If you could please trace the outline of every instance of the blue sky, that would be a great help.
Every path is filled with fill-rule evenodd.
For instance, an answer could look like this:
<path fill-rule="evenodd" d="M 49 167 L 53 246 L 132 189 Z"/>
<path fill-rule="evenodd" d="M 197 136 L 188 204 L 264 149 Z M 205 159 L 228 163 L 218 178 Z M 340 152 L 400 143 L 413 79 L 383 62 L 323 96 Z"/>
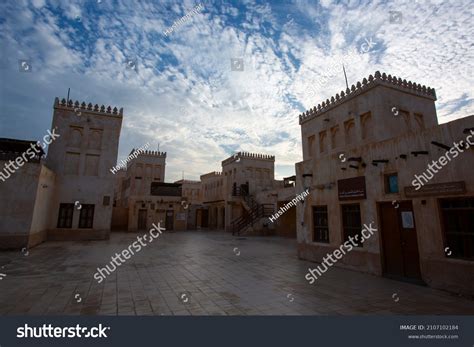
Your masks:
<path fill-rule="evenodd" d="M 51 126 L 53 100 L 56 96 L 65 97 L 71 87 L 71 99 L 125 108 L 118 160 L 126 158 L 132 147 L 140 147 L 147 143 L 168 153 L 166 181 L 180 179 L 183 171 L 186 178 L 195 179 L 201 174 L 220 169 L 220 162 L 238 150 L 276 155 L 276 178 L 294 174 L 294 163 L 301 160 L 301 141 L 298 114 L 346 88 L 341 66 L 344 61 L 350 85 L 379 70 L 435 88 L 438 96 L 437 110 L 440 123 L 474 114 L 473 67 L 473 2 L 469 0 L 367 1 L 352 0 L 332 1 L 195 1 L 93 0 L 76 1 L 40 0 L 7 0 L 0 4 L 1 49 L 0 66 L 0 137 L 40 139 Z M 231 59 L 242 59 L 244 71 L 231 71 Z M 162 34 L 185 14 L 191 14 L 167 36 Z M 20 72 L 18 60 L 26 60 L 31 67 L 31 72 Z M 392 11 L 400 11 L 401 23 L 394 19 Z M 202 9 L 192 12 L 201 3 Z"/>

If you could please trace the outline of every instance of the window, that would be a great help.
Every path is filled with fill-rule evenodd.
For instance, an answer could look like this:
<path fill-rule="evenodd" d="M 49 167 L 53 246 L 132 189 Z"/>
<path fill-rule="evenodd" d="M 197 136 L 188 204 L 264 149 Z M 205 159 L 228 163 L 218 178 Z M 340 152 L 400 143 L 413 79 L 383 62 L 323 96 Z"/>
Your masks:
<path fill-rule="evenodd" d="M 331 147 L 332 149 L 337 148 L 340 142 L 339 137 L 339 125 L 336 125 L 330 129 L 331 139 Z"/>
<path fill-rule="evenodd" d="M 125 190 L 129 188 L 130 186 L 131 179 L 129 178 L 125 179 L 127 180 L 122 181 L 122 190 Z"/>
<path fill-rule="evenodd" d="M 325 152 L 326 148 L 326 140 L 327 134 L 326 136 L 326 131 L 323 131 L 319 133 L 319 145 L 320 153 L 321 153 Z"/>
<path fill-rule="evenodd" d="M 78 153 L 67 152 L 66 155 L 64 167 L 64 174 L 67 175 L 78 175 L 79 171 L 79 166 L 80 154 Z"/>
<path fill-rule="evenodd" d="M 462 258 L 472 260 L 474 260 L 474 198 L 462 198 L 458 199 L 441 199 L 440 204 L 442 213 L 443 227 L 445 238 L 445 247 L 448 247 L 452 253 L 449 257 Z"/>
<path fill-rule="evenodd" d="M 359 234 L 362 229 L 361 224 L 360 208 L 359 204 L 346 204 L 342 206 L 342 217 L 343 225 L 344 241 L 348 241 L 350 236 L 354 237 Z M 362 247 L 362 244 L 356 240 L 355 241 L 358 245 L 358 247 Z"/>
<path fill-rule="evenodd" d="M 360 116 L 362 132 L 362 139 L 366 139 L 369 137 L 371 129 L 373 131 L 372 117 L 370 112 L 366 112 L 368 113 L 363 114 Z"/>
<path fill-rule="evenodd" d="M 85 173 L 83 173 L 87 176 L 98 176 L 99 167 L 100 155 L 86 154 Z"/>
<path fill-rule="evenodd" d="M 424 122 L 423 115 L 418 113 L 414 113 L 414 115 L 415 123 L 418 129 L 424 129 Z"/>
<path fill-rule="evenodd" d="M 399 115 L 400 113 L 401 117 L 404 121 L 405 122 L 406 130 L 411 130 L 411 124 L 410 113 L 408 111 L 400 110 L 399 111 Z"/>
<path fill-rule="evenodd" d="M 399 192 L 398 183 L 398 176 L 395 172 L 394 174 L 388 174 L 384 176 L 385 184 L 384 182 L 385 188 L 385 193 L 388 194 L 398 193 Z"/>
<path fill-rule="evenodd" d="M 314 153 L 315 135 L 312 135 L 308 137 L 308 157 L 313 157 Z"/>
<path fill-rule="evenodd" d="M 350 119 L 344 122 L 345 141 L 346 145 L 350 145 L 350 144 L 354 143 L 355 139 L 355 123 L 354 119 Z"/>
<path fill-rule="evenodd" d="M 145 164 L 145 173 L 144 177 L 151 178 L 153 176 L 152 173 L 152 169 L 153 169 L 152 165 L 147 164 L 146 166 Z"/>
<path fill-rule="evenodd" d="M 92 204 L 83 204 L 81 209 L 80 211 L 79 224 L 79 228 L 92 228 L 93 224 L 94 210 L 94 205 Z"/>
<path fill-rule="evenodd" d="M 314 229 L 313 238 L 313 242 L 320 242 L 329 243 L 328 220 L 327 206 L 313 206 L 313 219 Z"/>
<path fill-rule="evenodd" d="M 89 136 L 89 140 L 88 147 L 91 149 L 99 150 L 101 149 L 102 139 L 102 130 L 100 129 L 91 129 L 90 135 Z"/>
<path fill-rule="evenodd" d="M 104 196 L 103 199 L 103 205 L 105 206 L 109 206 L 110 202 L 110 196 Z"/>
<path fill-rule="evenodd" d="M 65 203 L 61 203 L 59 209 L 57 228 L 72 228 L 72 223 L 74 207 L 74 204 Z"/>
<path fill-rule="evenodd" d="M 81 145 L 82 140 L 83 128 L 79 127 L 75 127 L 71 126 L 69 130 L 69 135 L 67 140 L 68 146 L 73 147 L 79 148 Z"/>

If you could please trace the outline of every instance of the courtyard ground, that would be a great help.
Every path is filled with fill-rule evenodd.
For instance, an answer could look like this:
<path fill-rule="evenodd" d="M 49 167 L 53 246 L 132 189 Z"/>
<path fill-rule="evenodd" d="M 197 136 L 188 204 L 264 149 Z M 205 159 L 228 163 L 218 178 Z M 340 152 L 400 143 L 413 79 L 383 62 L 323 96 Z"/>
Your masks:
<path fill-rule="evenodd" d="M 136 254 L 100 284 L 92 277 L 99 267 L 103 267 L 110 262 L 110 257 L 126 248 L 135 241 L 137 234 L 112 232 L 110 240 L 79 242 L 46 242 L 26 252 L 0 252 L 0 273 L 6 274 L 0 280 L 0 315 L 270 315 L 334 315 L 373 314 L 474 314 L 474 301 L 430 288 L 334 267 L 330 269 L 311 286 L 304 277 L 309 267 L 315 267 L 315 263 L 299 260 L 296 255 L 296 240 L 273 237 L 234 237 L 227 233 L 186 231 L 163 234 Z"/>

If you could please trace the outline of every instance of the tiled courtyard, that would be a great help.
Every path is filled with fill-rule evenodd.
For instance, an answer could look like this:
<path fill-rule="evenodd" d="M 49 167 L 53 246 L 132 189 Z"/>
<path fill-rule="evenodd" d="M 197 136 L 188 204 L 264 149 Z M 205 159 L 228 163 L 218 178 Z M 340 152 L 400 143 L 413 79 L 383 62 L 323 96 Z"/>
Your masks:
<path fill-rule="evenodd" d="M 6 274 L 0 282 L 0 314 L 5 315 L 201 315 L 302 315 L 401 314 L 474 314 L 474 301 L 429 288 L 333 267 L 311 286 L 304 278 L 308 268 L 316 264 L 297 259 L 295 240 L 272 237 L 235 237 L 223 232 L 190 232 L 164 233 L 136 254 L 99 285 L 93 277 L 97 267 L 105 267 L 112 255 L 123 250 L 136 240 L 136 234 L 124 233 L 112 233 L 110 240 L 85 242 L 48 242 L 34 248 L 26 255 L 20 252 L 0 252 L 0 273 Z"/>

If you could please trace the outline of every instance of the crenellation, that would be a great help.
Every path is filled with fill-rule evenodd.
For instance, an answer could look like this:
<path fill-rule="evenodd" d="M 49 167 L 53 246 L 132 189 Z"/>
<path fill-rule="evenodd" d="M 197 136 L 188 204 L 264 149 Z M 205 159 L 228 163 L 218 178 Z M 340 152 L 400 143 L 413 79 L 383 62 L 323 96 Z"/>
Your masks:
<path fill-rule="evenodd" d="M 402 90 L 408 90 L 417 95 L 436 100 L 436 96 L 435 89 L 417 84 L 416 82 L 408 81 L 399 77 L 388 75 L 385 72 L 381 74 L 378 70 L 374 75 L 369 75 L 369 78 L 363 78 L 362 82 L 358 81 L 355 85 L 353 83 L 350 88 L 347 88 L 345 94 L 342 90 L 341 93 L 331 97 L 314 107 L 309 109 L 299 115 L 300 124 L 322 113 L 327 111 L 331 108 L 344 102 L 377 85 L 383 85 L 393 87 Z"/>
<path fill-rule="evenodd" d="M 63 97 L 60 101 L 56 96 L 54 103 L 54 108 L 60 108 L 79 109 L 86 110 L 91 112 L 102 113 L 113 115 L 123 116 L 123 108 L 118 109 L 117 107 L 108 106 L 107 108 L 103 105 L 99 106 L 98 104 L 93 105 L 91 102 L 87 103 L 84 101 L 81 102 L 77 100 L 75 101 L 71 100 L 67 100 Z"/>

